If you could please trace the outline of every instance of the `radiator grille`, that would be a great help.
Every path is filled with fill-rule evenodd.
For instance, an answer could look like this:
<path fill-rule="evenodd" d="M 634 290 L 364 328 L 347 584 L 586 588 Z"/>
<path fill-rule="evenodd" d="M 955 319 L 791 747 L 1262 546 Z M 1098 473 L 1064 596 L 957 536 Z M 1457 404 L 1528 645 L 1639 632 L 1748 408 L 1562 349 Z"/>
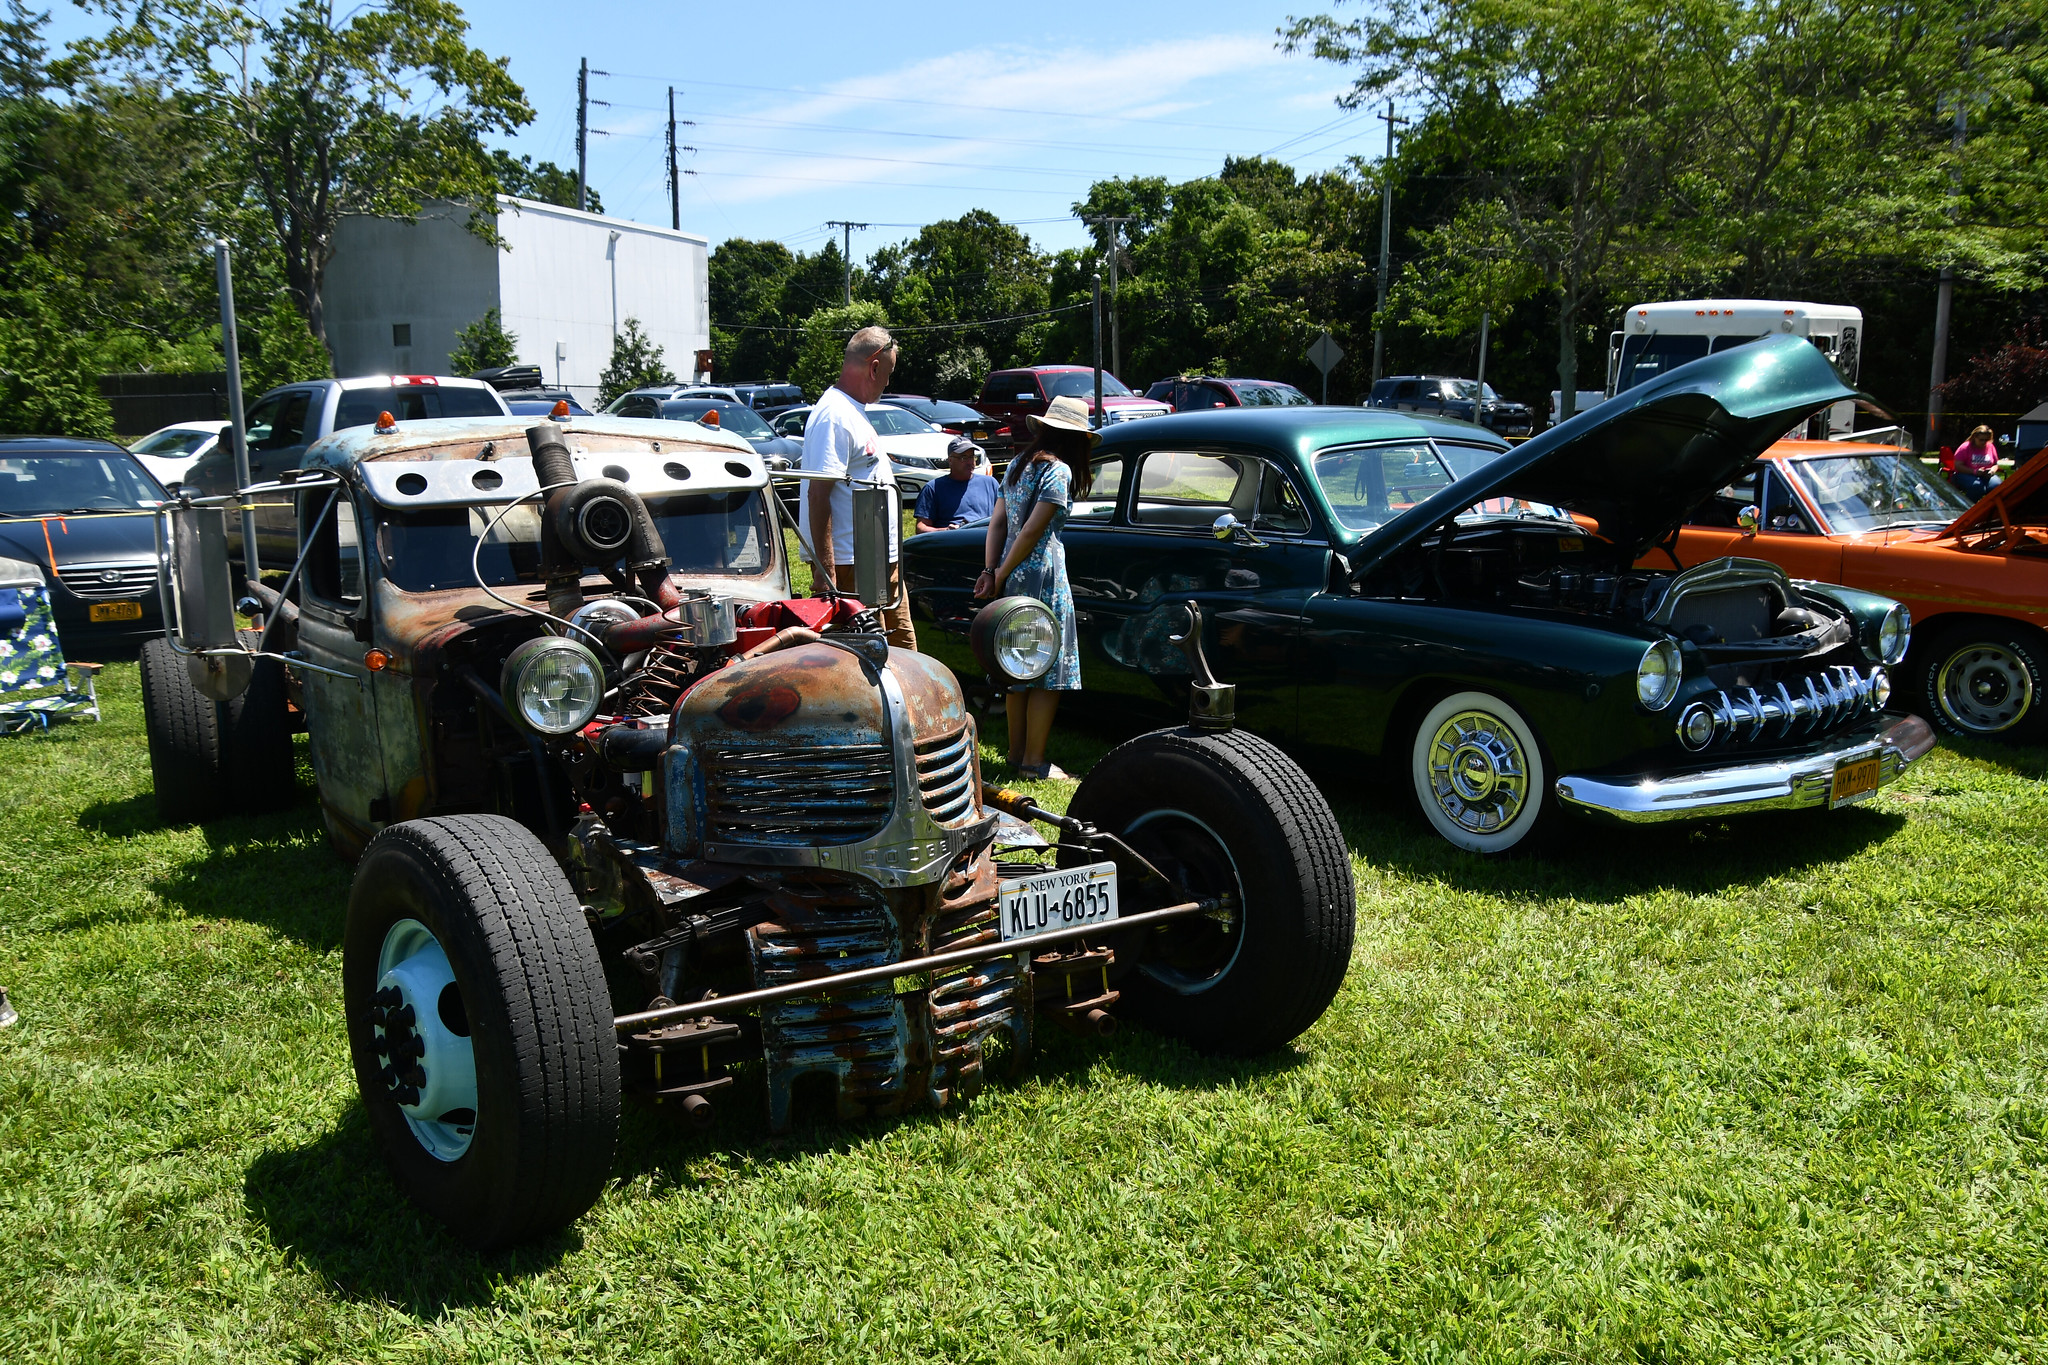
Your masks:
<path fill-rule="evenodd" d="M 137 599 L 154 593 L 159 578 L 155 563 L 108 565 L 70 564 L 58 566 L 58 575 L 65 588 L 77 597 L 88 600 Z"/>
<path fill-rule="evenodd" d="M 855 842 L 879 831 L 890 818 L 894 793 L 891 753 L 887 745 L 841 745 L 793 749 L 771 748 L 710 749 L 702 758 L 707 800 L 707 837 L 718 842 L 784 845 L 824 845 Z"/>
<path fill-rule="evenodd" d="M 949 825 L 965 821 L 973 813 L 973 788 L 974 752 L 972 727 L 964 727 L 951 736 L 919 743 L 916 749 L 916 766 L 923 805 L 937 823 Z"/>

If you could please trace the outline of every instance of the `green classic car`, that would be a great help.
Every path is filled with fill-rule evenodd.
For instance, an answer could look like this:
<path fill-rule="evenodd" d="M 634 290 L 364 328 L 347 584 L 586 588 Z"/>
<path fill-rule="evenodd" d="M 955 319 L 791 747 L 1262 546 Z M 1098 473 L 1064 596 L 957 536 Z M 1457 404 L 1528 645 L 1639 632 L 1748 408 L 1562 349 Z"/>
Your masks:
<path fill-rule="evenodd" d="M 1768 562 L 1730 558 L 1666 572 L 1632 567 L 1668 544 L 1687 513 L 1809 413 L 1854 394 L 1813 347 L 1791 337 L 1757 343 L 1685 366 L 1511 450 L 1478 427 L 1353 408 L 1236 409 L 1168 416 L 1111 430 L 1096 450 L 1090 497 L 1075 506 L 1063 532 L 1082 648 L 1083 706 L 1136 732 L 1185 715 L 1192 665 L 1176 641 L 1199 603 L 1207 660 L 1236 690 L 1237 723 L 1296 753 L 1311 769 L 1354 784 L 1360 760 L 1385 760 L 1405 771 L 1424 816 L 1451 843 L 1479 853 L 1502 853 L 1568 814 L 1641 822 L 1854 803 L 1869 796 L 1932 746 L 1933 732 L 1920 718 L 1887 712 L 1893 667 L 1909 646 L 1908 612 L 1887 597 L 1793 579 Z M 922 644 L 973 684 L 982 675 L 968 640 L 985 526 L 914 537 L 902 555 Z"/>

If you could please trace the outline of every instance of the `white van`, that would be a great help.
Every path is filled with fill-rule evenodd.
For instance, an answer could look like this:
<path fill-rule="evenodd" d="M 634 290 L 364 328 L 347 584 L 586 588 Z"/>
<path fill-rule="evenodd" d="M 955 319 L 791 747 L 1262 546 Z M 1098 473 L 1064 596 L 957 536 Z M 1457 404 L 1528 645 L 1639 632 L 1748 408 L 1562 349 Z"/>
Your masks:
<path fill-rule="evenodd" d="M 1773 335 L 1802 335 L 1826 355 L 1847 384 L 1857 384 L 1864 319 L 1859 309 L 1851 306 L 1792 301 L 1751 299 L 1698 299 L 1636 304 L 1625 311 L 1621 327 L 1610 335 L 1606 397 L 1613 397 L 1685 363 Z M 1853 430 L 1855 403 L 1846 401 L 1832 406 L 1827 417 L 1828 434 Z"/>

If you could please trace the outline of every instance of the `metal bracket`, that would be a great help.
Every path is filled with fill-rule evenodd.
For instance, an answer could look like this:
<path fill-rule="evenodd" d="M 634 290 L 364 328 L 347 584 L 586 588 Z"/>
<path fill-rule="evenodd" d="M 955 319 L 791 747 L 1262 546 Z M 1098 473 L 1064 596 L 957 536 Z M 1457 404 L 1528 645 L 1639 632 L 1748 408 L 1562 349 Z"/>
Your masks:
<path fill-rule="evenodd" d="M 1189 725 L 1198 730 L 1221 732 L 1233 729 L 1235 718 L 1235 685 L 1218 683 L 1204 656 L 1202 641 L 1202 614 L 1197 602 L 1189 599 L 1185 604 L 1189 617 L 1189 626 L 1183 634 L 1169 637 L 1170 642 L 1179 645 L 1188 658 L 1194 675 L 1189 702 Z"/>

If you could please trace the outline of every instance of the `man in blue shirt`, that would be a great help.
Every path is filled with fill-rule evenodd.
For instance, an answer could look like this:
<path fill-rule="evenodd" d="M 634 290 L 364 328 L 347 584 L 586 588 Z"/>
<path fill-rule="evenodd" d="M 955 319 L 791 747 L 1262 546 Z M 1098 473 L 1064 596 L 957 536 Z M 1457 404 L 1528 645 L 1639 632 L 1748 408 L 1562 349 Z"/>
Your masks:
<path fill-rule="evenodd" d="M 962 434 L 954 438 L 948 448 L 948 472 L 926 484 L 916 500 L 914 514 L 917 533 L 948 529 L 991 516 L 999 493 L 997 482 L 988 475 L 975 472 L 984 455 L 982 449 Z"/>

